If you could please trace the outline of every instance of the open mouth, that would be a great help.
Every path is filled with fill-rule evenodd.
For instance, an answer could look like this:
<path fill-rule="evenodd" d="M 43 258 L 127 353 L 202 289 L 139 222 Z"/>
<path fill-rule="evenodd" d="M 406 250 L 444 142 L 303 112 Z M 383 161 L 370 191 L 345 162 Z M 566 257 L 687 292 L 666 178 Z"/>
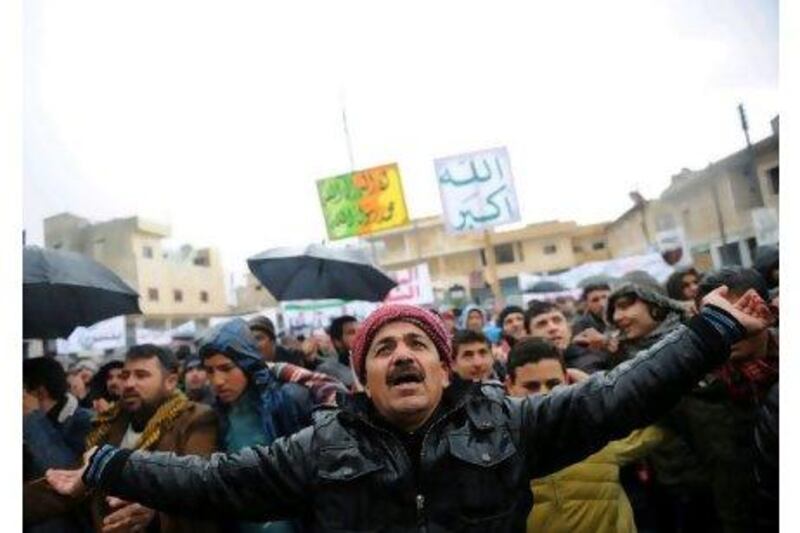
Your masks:
<path fill-rule="evenodd" d="M 424 375 L 419 370 L 413 369 L 408 369 L 396 372 L 387 377 L 387 383 L 390 387 L 407 384 L 422 383 L 424 380 Z"/>

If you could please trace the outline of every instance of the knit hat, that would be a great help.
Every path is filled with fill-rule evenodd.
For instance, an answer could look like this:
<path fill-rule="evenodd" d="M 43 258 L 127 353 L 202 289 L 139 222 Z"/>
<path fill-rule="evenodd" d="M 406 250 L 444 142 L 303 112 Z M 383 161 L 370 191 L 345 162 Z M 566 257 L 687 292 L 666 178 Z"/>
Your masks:
<path fill-rule="evenodd" d="M 682 316 L 685 314 L 686 310 L 679 302 L 669 298 L 660 291 L 655 290 L 652 286 L 644 285 L 640 285 L 636 283 L 627 282 L 616 287 L 609 295 L 606 307 L 606 319 L 609 324 L 613 324 L 613 318 L 617 301 L 624 296 L 632 296 L 650 305 L 663 309 L 668 312 L 674 312 Z"/>
<path fill-rule="evenodd" d="M 434 344 L 442 361 L 449 367 L 452 360 L 452 349 L 449 336 L 442 320 L 431 312 L 418 306 L 403 304 L 390 304 L 379 308 L 369 315 L 361 325 L 355 338 L 351 358 L 352 364 L 358 378 L 364 380 L 366 355 L 378 331 L 384 326 L 393 322 L 407 322 L 420 328 Z"/>
<path fill-rule="evenodd" d="M 248 325 L 251 330 L 258 330 L 264 332 L 273 342 L 276 338 L 275 327 L 272 321 L 268 317 L 260 315 L 249 320 Z"/>
<path fill-rule="evenodd" d="M 510 314 L 518 313 L 524 316 L 525 312 L 520 306 L 510 305 L 503 308 L 498 317 L 497 322 L 497 326 L 502 329 L 505 320 Z"/>

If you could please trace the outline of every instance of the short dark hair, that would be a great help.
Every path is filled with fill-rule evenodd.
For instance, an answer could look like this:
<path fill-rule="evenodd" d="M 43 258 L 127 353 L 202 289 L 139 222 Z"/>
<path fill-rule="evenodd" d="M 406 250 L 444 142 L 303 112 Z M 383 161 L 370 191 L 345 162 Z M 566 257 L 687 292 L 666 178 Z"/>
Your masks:
<path fill-rule="evenodd" d="M 514 305 L 508 305 L 502 309 L 498 317 L 496 324 L 498 327 L 503 328 L 504 322 L 507 317 L 512 314 L 518 313 L 524 315 L 525 311 L 521 307 Z"/>
<path fill-rule="evenodd" d="M 680 301 L 684 299 L 683 292 L 683 278 L 688 275 L 694 275 L 699 280 L 700 277 L 698 271 L 693 267 L 689 267 L 687 268 L 680 268 L 676 270 L 670 275 L 665 283 L 665 287 L 667 291 L 667 295 L 672 299 Z"/>
<path fill-rule="evenodd" d="M 491 344 L 488 338 L 483 333 L 470 330 L 458 330 L 455 334 L 452 341 L 453 358 L 457 360 L 458 351 L 459 347 L 463 345 L 475 343 L 484 343 L 491 351 Z"/>
<path fill-rule="evenodd" d="M 550 359 L 559 361 L 563 370 L 566 371 L 566 365 L 563 357 L 557 347 L 551 343 L 538 337 L 526 337 L 515 344 L 508 354 L 507 369 L 508 374 L 513 381 L 516 377 L 516 369 L 527 364 L 535 364 L 541 361 Z"/>
<path fill-rule="evenodd" d="M 165 347 L 159 346 L 152 344 L 142 344 L 133 346 L 127 351 L 125 359 L 126 361 L 157 358 L 162 368 L 166 374 L 177 373 L 179 366 L 179 362 L 171 350 Z"/>
<path fill-rule="evenodd" d="M 358 321 L 356 317 L 349 315 L 343 315 L 338 317 L 337 317 L 332 320 L 328 329 L 328 334 L 332 340 L 337 340 L 341 341 L 343 338 L 344 330 L 344 326 L 349 323 Z"/>
<path fill-rule="evenodd" d="M 61 364 L 51 357 L 38 357 L 36 358 L 23 360 L 23 386 L 26 391 L 32 391 L 40 386 L 44 387 L 50 397 L 54 400 L 59 400 L 64 397 L 68 390 L 68 384 L 65 371 Z"/>
<path fill-rule="evenodd" d="M 769 302 L 770 298 L 769 291 L 767 283 L 758 271 L 754 269 L 736 266 L 734 267 L 724 267 L 718 270 L 707 273 L 699 282 L 698 300 L 714 290 L 723 285 L 727 286 L 730 292 L 736 295 L 742 295 L 750 289 L 754 289 L 765 302 Z"/>
<path fill-rule="evenodd" d="M 560 308 L 553 302 L 537 300 L 531 300 L 528 305 L 528 309 L 525 313 L 525 328 L 528 333 L 530 333 L 529 322 L 539 315 L 555 311 L 563 314 Z"/>
<path fill-rule="evenodd" d="M 602 290 L 611 291 L 609 283 L 593 283 L 595 284 L 590 284 L 584 287 L 581 297 L 582 300 L 586 300 L 591 292 Z"/>

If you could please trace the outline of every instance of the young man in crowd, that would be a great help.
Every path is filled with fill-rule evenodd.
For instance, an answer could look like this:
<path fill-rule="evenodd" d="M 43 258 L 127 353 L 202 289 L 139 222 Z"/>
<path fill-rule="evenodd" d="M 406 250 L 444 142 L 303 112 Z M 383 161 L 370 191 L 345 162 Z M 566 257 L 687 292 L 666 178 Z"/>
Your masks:
<path fill-rule="evenodd" d="M 47 468 L 71 466 L 76 463 L 84 450 L 85 439 L 91 427 L 92 413 L 87 409 L 79 407 L 77 399 L 68 390 L 66 375 L 63 368 L 56 360 L 48 356 L 23 360 L 23 439 L 31 454 L 33 470 L 29 473 L 32 477 L 42 476 Z"/>
<path fill-rule="evenodd" d="M 189 401 L 178 388 L 178 361 L 169 349 L 149 344 L 134 346 L 128 351 L 121 377 L 123 381 L 122 398 L 110 411 L 98 416 L 86 440 L 87 447 L 109 444 L 128 450 L 149 450 L 206 456 L 217 450 L 217 418 L 209 407 Z M 163 532 L 196 532 L 219 531 L 216 523 L 155 512 L 152 508 L 111 497 L 101 491 L 88 495 L 88 503 L 96 531 L 156 528 Z M 51 491 L 43 479 L 25 486 L 24 495 L 24 523 L 30 525 L 68 512 L 84 501 L 60 497 Z"/>
<path fill-rule="evenodd" d="M 452 370 L 464 380 L 478 382 L 492 378 L 494 361 L 491 348 L 491 344 L 483 333 L 467 330 L 461 330 L 456 332 L 452 342 L 453 363 Z"/>
<path fill-rule="evenodd" d="M 583 290 L 581 300 L 585 307 L 585 312 L 575 320 L 572 326 L 572 334 L 577 335 L 583 331 L 589 329 L 593 329 L 599 333 L 605 333 L 607 327 L 604 317 L 605 306 L 610 292 L 610 286 L 605 283 L 587 285 Z"/>
<path fill-rule="evenodd" d="M 588 337 L 593 330 L 585 330 L 573 340 L 572 332 L 567 319 L 559 308 L 553 303 L 534 300 L 529 303 L 529 307 L 525 315 L 525 325 L 529 335 L 547 340 L 557 348 L 564 358 L 568 366 L 589 373 L 607 369 L 609 365 L 609 355 L 607 351 L 611 343 L 604 335 L 594 332 L 599 339 Z"/>
<path fill-rule="evenodd" d="M 343 383 L 348 389 L 352 389 L 355 380 L 350 365 L 350 356 L 353 340 L 357 332 L 358 322 L 356 318 L 350 315 L 342 315 L 332 320 L 327 331 L 335 352 L 335 357 L 320 358 L 320 362 L 314 370 L 334 377 Z"/>
<path fill-rule="evenodd" d="M 227 516 L 258 520 L 304 517 L 314 530 L 485 531 L 522 531 L 531 508 L 530 480 L 557 471 L 584 458 L 667 411 L 698 378 L 727 359 L 730 345 L 765 328 L 766 305 L 750 292 L 732 306 L 719 292 L 706 296 L 703 311 L 669 343 L 639 355 L 637 361 L 606 374 L 597 373 L 580 384 L 543 397 L 507 398 L 499 385 L 449 380 L 453 349 L 443 323 L 429 311 L 410 305 L 385 305 L 371 314 L 359 330 L 352 356 L 353 368 L 366 389 L 316 417 L 313 425 L 268 447 L 249 448 L 236 455 L 216 455 L 210 460 L 129 451 L 107 446 L 87 455 L 86 467 L 75 471 L 49 471 L 48 479 L 60 493 L 75 494 L 96 486 L 165 509 L 206 516 Z"/>
<path fill-rule="evenodd" d="M 613 441 L 601 450 L 580 462 L 543 478 L 533 480 L 531 486 L 533 493 L 533 510 L 527 520 L 527 531 L 538 531 L 580 533 L 611 532 L 632 532 L 636 530 L 631 506 L 619 479 L 619 466 L 647 454 L 662 438 L 663 431 L 655 426 L 638 430 L 624 439 Z M 509 355 L 506 389 L 510 396 L 520 397 L 549 394 L 556 388 L 572 382 L 559 349 L 550 342 L 536 338 L 525 338 L 514 346 Z"/>
<path fill-rule="evenodd" d="M 699 455 L 708 466 L 716 505 L 725 531 L 758 531 L 757 519 L 766 517 L 756 496 L 759 492 L 756 476 L 757 464 L 755 451 L 762 452 L 764 448 L 754 438 L 760 409 L 772 387 L 779 382 L 779 345 L 777 331 L 767 328 L 761 333 L 732 345 L 730 360 L 716 371 L 706 376 L 681 405 L 691 433 L 691 438 Z M 754 290 L 763 298 L 768 296 L 767 284 L 754 268 L 727 267 L 707 274 L 701 281 L 698 291 L 699 299 L 722 285 L 728 286 L 726 300 L 732 301 L 749 290 Z"/>
<path fill-rule="evenodd" d="M 713 530 L 720 527 L 720 516 L 714 500 L 709 467 L 699 453 L 689 428 L 689 418 L 684 406 L 692 391 L 687 391 L 680 404 L 658 422 L 661 427 L 670 430 L 670 436 L 648 458 L 648 469 L 654 472 L 652 485 L 643 486 L 633 475 L 626 477 L 626 488 L 648 494 L 639 501 L 646 503 L 647 511 L 662 531 L 689 530 Z M 607 321 L 620 331 L 619 349 L 612 355 L 612 364 L 616 365 L 630 359 L 642 350 L 652 348 L 668 336 L 682 329 L 684 320 L 689 319 L 685 308 L 681 303 L 667 297 L 662 290 L 648 284 L 624 283 L 610 294 L 606 310 Z M 644 505 L 639 511 L 644 512 Z"/>
<path fill-rule="evenodd" d="M 188 398 L 193 401 L 212 406 L 215 402 L 215 398 L 210 386 L 207 373 L 199 357 L 195 353 L 187 356 L 184 362 L 183 388 Z"/>
<path fill-rule="evenodd" d="M 676 269 L 668 278 L 665 284 L 668 297 L 674 300 L 685 302 L 689 301 L 693 303 L 697 300 L 700 276 L 694 267 Z"/>
<path fill-rule="evenodd" d="M 471 330 L 482 334 L 487 321 L 486 314 L 480 306 L 474 304 L 470 304 L 465 307 L 460 317 L 459 324 L 459 329 L 464 330 Z"/>

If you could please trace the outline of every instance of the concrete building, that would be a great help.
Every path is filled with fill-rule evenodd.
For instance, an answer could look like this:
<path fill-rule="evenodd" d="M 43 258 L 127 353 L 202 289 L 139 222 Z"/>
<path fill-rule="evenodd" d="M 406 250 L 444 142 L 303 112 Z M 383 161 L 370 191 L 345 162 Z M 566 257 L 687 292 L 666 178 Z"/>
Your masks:
<path fill-rule="evenodd" d="M 235 291 L 237 304 L 232 310 L 232 314 L 239 315 L 253 313 L 260 311 L 266 308 L 273 308 L 278 306 L 278 303 L 273 296 L 269 293 L 252 273 L 249 272 L 245 274 L 244 285 L 236 286 Z"/>
<path fill-rule="evenodd" d="M 694 171 L 685 169 L 672 177 L 670 184 L 657 199 L 649 201 L 632 194 L 635 205 L 608 226 L 608 242 L 612 256 L 619 257 L 642 253 L 656 247 L 660 233 L 678 228 L 682 230 L 694 264 L 703 270 L 730 265 L 750 266 L 757 246 L 764 243 L 765 220 L 777 230 L 779 207 L 779 141 L 778 120 L 772 122 L 774 134 L 717 162 L 711 163 L 705 169 Z"/>
<path fill-rule="evenodd" d="M 132 331 L 135 326 L 164 331 L 194 319 L 199 328 L 208 326 L 208 317 L 228 314 L 222 265 L 218 252 L 212 248 L 195 249 L 187 244 L 176 250 L 165 249 L 162 241 L 170 235 L 170 227 L 138 217 L 121 218 L 99 223 L 92 223 L 68 212 L 44 219 L 44 233 L 45 247 L 74 251 L 88 256 L 107 266 L 138 291 L 143 315 L 129 318 L 127 327 Z"/>
<path fill-rule="evenodd" d="M 380 265 L 389 270 L 400 269 L 423 262 L 427 263 L 436 295 L 440 299 L 446 299 L 447 291 L 464 289 L 470 298 L 486 299 L 490 294 L 486 276 L 487 242 L 483 233 L 449 234 L 440 215 L 414 220 L 406 227 L 365 237 L 375 251 L 376 258 Z M 519 295 L 518 273 L 557 273 L 588 261 L 610 258 L 606 237 L 606 224 L 580 226 L 574 222 L 549 221 L 529 225 L 520 229 L 493 233 L 490 238 L 501 290 L 505 296 Z"/>

